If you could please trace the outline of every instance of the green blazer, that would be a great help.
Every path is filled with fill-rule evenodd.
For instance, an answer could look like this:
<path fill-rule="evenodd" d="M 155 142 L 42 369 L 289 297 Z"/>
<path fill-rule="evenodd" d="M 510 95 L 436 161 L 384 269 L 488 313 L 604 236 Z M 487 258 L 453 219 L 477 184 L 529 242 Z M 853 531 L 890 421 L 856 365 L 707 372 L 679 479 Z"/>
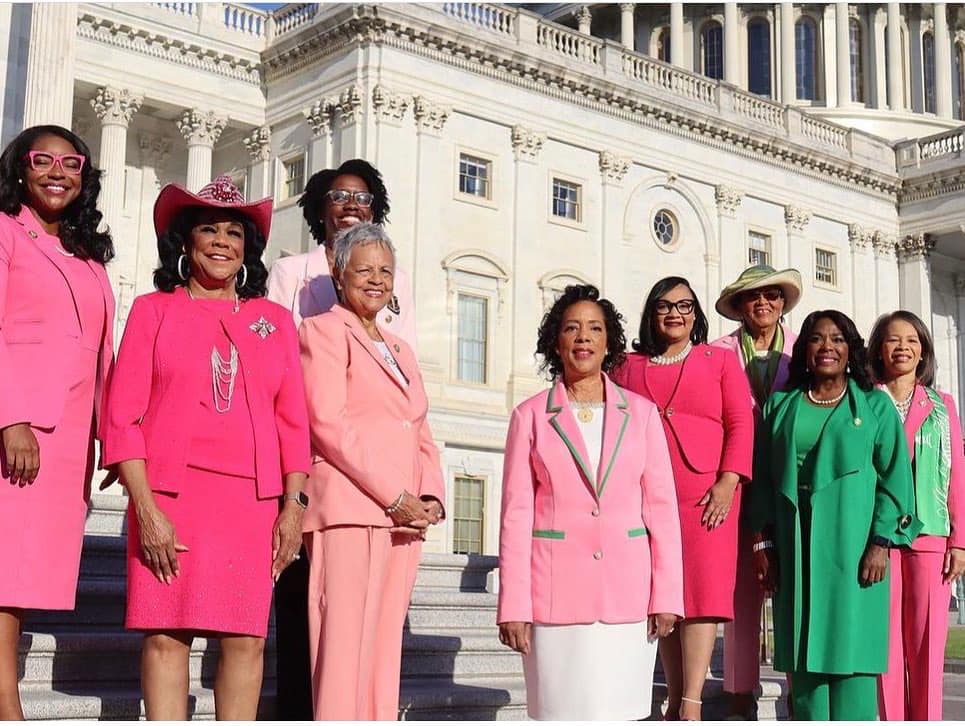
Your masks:
<path fill-rule="evenodd" d="M 804 389 L 773 393 L 765 407 L 756 445 L 753 484 L 748 488 L 748 524 L 755 533 L 771 525 L 779 564 L 778 590 L 774 597 L 775 665 L 776 670 L 844 674 L 885 672 L 887 665 L 889 602 L 889 579 L 865 588 L 859 584 L 860 561 L 871 536 L 884 536 L 897 545 L 910 545 L 922 525 L 914 516 L 914 483 L 901 420 L 886 394 L 877 390 L 865 392 L 849 379 L 847 395 L 831 414 L 817 446 L 811 494 L 811 552 L 803 552 L 798 496 L 798 472 L 794 428 Z"/>

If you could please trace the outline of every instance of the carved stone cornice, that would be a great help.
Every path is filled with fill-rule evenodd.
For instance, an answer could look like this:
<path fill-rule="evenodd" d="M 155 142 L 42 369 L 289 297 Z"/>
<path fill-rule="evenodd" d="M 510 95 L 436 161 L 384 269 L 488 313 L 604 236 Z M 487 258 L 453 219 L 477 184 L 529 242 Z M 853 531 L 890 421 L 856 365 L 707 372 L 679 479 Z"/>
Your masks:
<path fill-rule="evenodd" d="M 303 112 L 315 137 L 326 135 L 331 132 L 331 124 L 337 98 L 321 98 L 310 107 Z"/>
<path fill-rule="evenodd" d="M 185 110 L 181 116 L 176 122 L 176 126 L 189 146 L 207 146 L 212 147 L 217 141 L 227 124 L 227 119 L 211 111 L 203 111 L 199 109 Z"/>
<path fill-rule="evenodd" d="M 604 150 L 599 152 L 599 167 L 604 183 L 620 184 L 632 165 L 632 160 L 627 157 L 619 157 L 609 151 Z"/>
<path fill-rule="evenodd" d="M 927 233 L 918 233 L 911 235 L 907 235 L 899 240 L 897 246 L 897 255 L 899 260 L 905 262 L 927 259 L 935 246 L 936 242 L 935 238 L 931 235 Z"/>
<path fill-rule="evenodd" d="M 522 125 L 514 125 L 511 129 L 511 142 L 514 152 L 514 158 L 517 160 L 536 161 L 547 138 L 545 133 L 536 132 Z"/>
<path fill-rule="evenodd" d="M 873 240 L 873 247 L 875 255 L 880 258 L 894 259 L 896 255 L 897 241 L 897 235 L 892 233 L 887 233 L 880 230 L 875 232 Z"/>
<path fill-rule="evenodd" d="M 423 96 L 415 96 L 413 100 L 413 114 L 417 128 L 420 132 L 429 131 L 438 133 L 442 131 L 452 111 L 451 107 L 433 101 Z"/>
<path fill-rule="evenodd" d="M 357 84 L 352 84 L 341 92 L 334 104 L 334 113 L 338 114 L 340 121 L 342 125 L 349 125 L 357 122 L 362 118 L 364 99 L 361 87 Z"/>
<path fill-rule="evenodd" d="M 787 227 L 788 234 L 803 234 L 812 217 L 812 212 L 804 208 L 793 205 L 786 205 L 784 209 L 784 216 Z"/>
<path fill-rule="evenodd" d="M 254 129 L 251 133 L 243 139 L 243 143 L 249 154 L 253 162 L 267 162 L 271 156 L 271 134 L 269 125 L 265 125 Z"/>
<path fill-rule="evenodd" d="M 108 86 L 97 88 L 95 95 L 91 100 L 90 104 L 95 114 L 103 125 L 114 125 L 127 127 L 143 101 L 143 95 L 135 93 L 127 89 L 120 89 Z"/>
<path fill-rule="evenodd" d="M 715 187 L 715 200 L 719 214 L 730 217 L 735 216 L 737 211 L 741 205 L 744 197 L 744 192 L 733 187 L 721 184 Z"/>
<path fill-rule="evenodd" d="M 852 251 L 857 252 L 867 252 L 875 245 L 876 231 L 854 223 L 848 226 L 848 236 Z"/>
<path fill-rule="evenodd" d="M 372 104 L 377 119 L 399 121 L 403 119 L 408 108 L 412 103 L 412 97 L 401 93 L 395 93 L 380 84 L 373 87 L 372 98 Z"/>
<path fill-rule="evenodd" d="M 137 140 L 142 162 L 146 165 L 152 167 L 157 170 L 162 170 L 170 156 L 172 146 L 172 140 L 164 136 L 146 133 L 139 133 Z"/>

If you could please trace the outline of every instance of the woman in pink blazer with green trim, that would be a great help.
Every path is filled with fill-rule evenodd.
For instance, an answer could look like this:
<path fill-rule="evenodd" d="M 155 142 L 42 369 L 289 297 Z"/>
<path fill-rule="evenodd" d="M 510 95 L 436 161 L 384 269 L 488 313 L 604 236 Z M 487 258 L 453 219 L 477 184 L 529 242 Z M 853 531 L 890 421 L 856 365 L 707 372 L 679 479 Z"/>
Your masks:
<path fill-rule="evenodd" d="M 592 286 L 569 286 L 542 320 L 537 351 L 554 380 L 552 387 L 519 405 L 513 413 L 507 438 L 503 479 L 498 620 L 502 642 L 523 654 L 529 717 L 542 720 L 628 720 L 649 717 L 652 704 L 651 689 L 657 638 L 670 634 L 683 610 L 680 529 L 669 454 L 656 406 L 641 397 L 619 388 L 603 372 L 622 361 L 625 342 L 619 312 Z"/>

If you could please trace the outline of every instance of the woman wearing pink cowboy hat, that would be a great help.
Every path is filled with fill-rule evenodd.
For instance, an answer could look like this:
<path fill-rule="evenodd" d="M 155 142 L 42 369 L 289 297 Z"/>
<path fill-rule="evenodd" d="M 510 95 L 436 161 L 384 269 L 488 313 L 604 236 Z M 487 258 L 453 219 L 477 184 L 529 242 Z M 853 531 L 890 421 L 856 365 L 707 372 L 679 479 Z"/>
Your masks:
<path fill-rule="evenodd" d="M 288 310 L 264 299 L 267 273 L 261 259 L 271 223 L 271 199 L 248 204 L 225 175 L 193 194 L 173 183 L 163 188 L 153 209 L 160 264 L 153 277 L 157 291 L 134 300 L 111 381 L 103 436 L 105 464 L 115 465 L 129 495 L 127 628 L 145 631 L 141 676 L 148 719 L 186 720 L 190 647 L 195 634 L 219 638 L 221 647 L 215 686 L 217 719 L 250 720 L 256 718 L 273 581 L 296 556 L 301 540 L 301 515 L 308 501 L 303 491 L 310 460 L 308 424 L 295 330 Z"/>

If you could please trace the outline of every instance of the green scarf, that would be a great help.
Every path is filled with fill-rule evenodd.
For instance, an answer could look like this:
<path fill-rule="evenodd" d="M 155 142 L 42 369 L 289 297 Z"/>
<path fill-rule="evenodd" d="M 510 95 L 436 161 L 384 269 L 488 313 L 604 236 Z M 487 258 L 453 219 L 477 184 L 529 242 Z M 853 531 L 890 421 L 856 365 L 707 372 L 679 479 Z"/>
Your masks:
<path fill-rule="evenodd" d="M 915 435 L 915 482 L 916 514 L 923 524 L 921 534 L 948 536 L 950 532 L 950 523 L 947 503 L 951 468 L 951 444 L 949 414 L 939 394 L 930 387 L 924 388 L 933 405 L 933 409 Z"/>
<path fill-rule="evenodd" d="M 782 326 L 778 324 L 768 353 L 766 366 L 760 365 L 755 354 L 754 340 L 743 324 L 740 329 L 740 345 L 746 374 L 748 378 L 753 395 L 759 407 L 763 408 L 772 390 L 784 344 L 784 336 Z"/>

